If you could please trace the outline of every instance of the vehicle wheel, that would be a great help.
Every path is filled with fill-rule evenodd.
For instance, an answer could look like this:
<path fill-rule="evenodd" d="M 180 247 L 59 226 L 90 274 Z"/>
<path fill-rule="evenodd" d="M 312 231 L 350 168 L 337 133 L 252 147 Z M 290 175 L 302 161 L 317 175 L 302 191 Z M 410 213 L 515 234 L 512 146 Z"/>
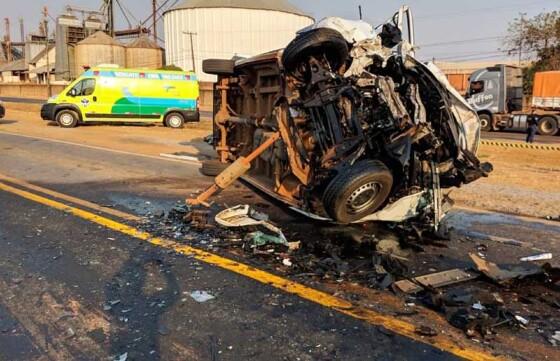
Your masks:
<path fill-rule="evenodd" d="M 60 127 L 67 128 L 73 128 L 77 126 L 79 121 L 79 117 L 77 113 L 74 111 L 69 109 L 65 109 L 58 112 L 56 116 L 56 121 L 59 125 Z"/>
<path fill-rule="evenodd" d="M 333 71 L 338 71 L 342 65 L 346 62 L 349 54 L 349 50 L 347 42 L 338 31 L 326 28 L 320 28 L 301 34 L 288 44 L 283 53 L 282 60 L 283 65 L 286 72 L 299 78 L 297 73 L 301 63 L 306 61 L 310 56 L 315 55 L 325 54 L 330 64 Z"/>
<path fill-rule="evenodd" d="M 219 75 L 233 75 L 234 73 L 235 62 L 233 60 L 211 59 L 207 59 L 202 62 L 203 71 L 208 74 Z"/>
<path fill-rule="evenodd" d="M 201 165 L 200 171 L 203 175 L 211 177 L 214 177 L 218 175 L 227 168 L 230 164 L 226 163 L 223 163 L 218 160 L 206 160 L 202 162 L 202 167 Z"/>
<path fill-rule="evenodd" d="M 492 131 L 493 129 L 492 123 L 492 119 L 489 115 L 485 114 L 480 114 L 479 117 L 481 125 L 481 129 L 484 131 Z"/>
<path fill-rule="evenodd" d="M 558 122 L 556 118 L 549 116 L 547 116 L 540 119 L 538 125 L 538 132 L 540 135 L 547 136 L 552 136 L 557 134 L 558 132 Z"/>
<path fill-rule="evenodd" d="M 165 126 L 175 129 L 178 129 L 183 128 L 185 121 L 183 115 L 179 113 L 175 112 L 171 113 L 169 113 L 165 118 Z"/>
<path fill-rule="evenodd" d="M 381 161 L 360 161 L 350 168 L 341 172 L 330 182 L 325 191 L 323 197 L 323 201 L 325 209 L 331 218 L 340 223 L 351 223 L 359 220 L 369 215 L 378 209 L 387 200 L 393 184 L 393 176 L 387 167 Z"/>

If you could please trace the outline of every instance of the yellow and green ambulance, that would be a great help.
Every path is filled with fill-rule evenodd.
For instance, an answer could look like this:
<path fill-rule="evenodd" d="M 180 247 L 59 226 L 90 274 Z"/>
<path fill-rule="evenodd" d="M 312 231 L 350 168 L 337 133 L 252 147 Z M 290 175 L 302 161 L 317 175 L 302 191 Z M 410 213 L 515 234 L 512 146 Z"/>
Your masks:
<path fill-rule="evenodd" d="M 161 122 L 166 126 L 172 128 L 182 128 L 185 122 L 198 122 L 200 118 L 198 99 L 199 99 L 199 85 L 196 75 L 191 72 L 126 69 L 114 68 L 93 68 L 86 71 L 60 94 L 48 100 L 41 110 L 41 115 L 44 120 L 55 121 L 62 127 L 71 128 L 85 122 L 132 122 L 155 123 Z"/>

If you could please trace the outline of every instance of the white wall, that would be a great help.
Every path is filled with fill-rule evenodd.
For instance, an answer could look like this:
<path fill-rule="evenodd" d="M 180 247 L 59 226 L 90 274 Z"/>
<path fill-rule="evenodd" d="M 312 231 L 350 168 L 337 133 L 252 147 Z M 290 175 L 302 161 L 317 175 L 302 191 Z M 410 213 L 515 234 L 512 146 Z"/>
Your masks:
<path fill-rule="evenodd" d="M 182 32 L 193 32 L 197 34 L 193 38 L 196 69 L 200 80 L 205 81 L 215 81 L 215 77 L 202 72 L 202 60 L 210 58 L 228 59 L 235 55 L 252 56 L 269 51 L 284 48 L 294 37 L 298 30 L 313 23 L 312 18 L 276 11 L 226 8 L 201 8 L 197 9 L 182 9 L 170 11 L 164 15 L 166 59 L 166 63 L 179 66 L 185 70 L 192 70 L 190 37 Z"/>

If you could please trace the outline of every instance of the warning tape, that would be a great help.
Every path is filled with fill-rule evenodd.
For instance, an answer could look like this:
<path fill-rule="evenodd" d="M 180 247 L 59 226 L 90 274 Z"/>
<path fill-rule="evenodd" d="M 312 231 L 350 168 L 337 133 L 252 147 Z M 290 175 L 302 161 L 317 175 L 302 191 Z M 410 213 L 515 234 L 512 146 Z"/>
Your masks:
<path fill-rule="evenodd" d="M 482 140 L 481 143 L 482 145 L 491 146 L 498 146 L 508 148 L 530 149 L 537 150 L 560 151 L 560 146 L 553 145 L 537 144 L 533 144 L 517 142 L 508 142 L 498 141 L 486 140 Z"/>

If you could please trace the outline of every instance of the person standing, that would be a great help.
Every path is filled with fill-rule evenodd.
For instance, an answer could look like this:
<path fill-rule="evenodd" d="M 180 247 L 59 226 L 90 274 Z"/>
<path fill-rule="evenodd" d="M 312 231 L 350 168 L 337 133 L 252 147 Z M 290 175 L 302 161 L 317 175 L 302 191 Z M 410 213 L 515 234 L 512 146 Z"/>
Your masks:
<path fill-rule="evenodd" d="M 530 144 L 534 143 L 535 137 L 536 135 L 538 130 L 537 125 L 537 118 L 534 116 L 529 116 L 527 132 L 527 137 L 526 142 Z"/>

